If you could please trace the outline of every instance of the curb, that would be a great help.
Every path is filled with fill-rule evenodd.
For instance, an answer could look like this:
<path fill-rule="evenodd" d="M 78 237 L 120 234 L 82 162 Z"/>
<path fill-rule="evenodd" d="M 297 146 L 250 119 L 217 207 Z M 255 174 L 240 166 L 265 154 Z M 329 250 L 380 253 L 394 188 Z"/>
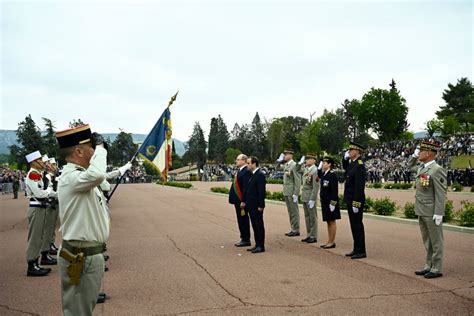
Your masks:
<path fill-rule="evenodd" d="M 364 217 L 382 221 L 399 223 L 413 225 L 418 225 L 418 220 L 414 219 L 398 218 L 398 217 L 378 215 L 369 213 L 364 213 Z M 474 234 L 474 228 L 469 227 L 465 227 L 448 224 L 443 223 L 443 229 L 445 230 L 457 232 L 461 233 Z M 270 200 L 266 199 L 265 202 L 270 204 L 281 205 L 287 205 L 281 201 Z M 219 196 L 227 196 L 222 193 L 206 192 L 202 192 L 207 194 Z M 340 212 L 347 215 L 347 210 L 342 210 L 341 208 Z M 320 206 L 316 208 L 320 210 Z"/>

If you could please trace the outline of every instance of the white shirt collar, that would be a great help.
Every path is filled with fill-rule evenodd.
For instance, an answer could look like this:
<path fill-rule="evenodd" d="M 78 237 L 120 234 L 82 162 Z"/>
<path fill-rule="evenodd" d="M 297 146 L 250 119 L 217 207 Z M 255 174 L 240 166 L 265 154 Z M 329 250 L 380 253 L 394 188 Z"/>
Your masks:
<path fill-rule="evenodd" d="M 435 164 L 435 160 L 432 160 L 432 161 L 425 163 L 424 162 L 424 166 L 425 168 L 433 164 L 434 162 Z"/>
<path fill-rule="evenodd" d="M 240 167 L 239 171 L 242 171 L 244 167 L 245 169 L 246 165 L 245 165 L 241 167 Z"/>
<path fill-rule="evenodd" d="M 260 168 L 258 166 L 253 172 L 254 175 Z"/>

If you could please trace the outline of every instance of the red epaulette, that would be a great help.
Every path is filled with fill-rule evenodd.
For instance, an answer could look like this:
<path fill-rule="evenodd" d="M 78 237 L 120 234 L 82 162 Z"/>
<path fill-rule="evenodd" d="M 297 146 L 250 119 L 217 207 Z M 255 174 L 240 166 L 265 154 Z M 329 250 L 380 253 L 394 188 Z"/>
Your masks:
<path fill-rule="evenodd" d="M 28 176 L 29 179 L 36 181 L 38 181 L 42 179 L 42 175 L 38 173 L 30 172 Z"/>

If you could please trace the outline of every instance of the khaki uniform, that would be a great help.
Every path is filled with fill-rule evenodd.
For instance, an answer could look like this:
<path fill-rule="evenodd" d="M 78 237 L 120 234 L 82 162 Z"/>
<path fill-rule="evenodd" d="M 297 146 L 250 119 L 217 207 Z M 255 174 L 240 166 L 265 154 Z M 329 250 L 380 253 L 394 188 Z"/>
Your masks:
<path fill-rule="evenodd" d="M 88 248 L 104 244 L 109 238 L 109 217 L 106 206 L 106 202 L 98 186 L 106 179 L 106 162 L 107 152 L 104 148 L 98 147 L 90 161 L 90 165 L 87 169 L 69 162 L 64 168 L 58 186 L 60 229 L 64 242 L 75 247 Z M 67 270 L 68 262 L 61 256 L 58 261 L 60 270 L 62 295 L 62 303 L 64 315 L 91 315 L 96 304 L 104 272 L 104 256 L 101 253 L 86 257 L 79 285 L 71 285 Z"/>
<path fill-rule="evenodd" d="M 44 190 L 42 176 L 41 172 L 33 168 L 31 168 L 25 180 L 25 187 L 28 198 L 30 199 L 29 206 L 27 213 L 28 224 L 29 228 L 27 249 L 26 253 L 27 261 L 32 261 L 37 259 L 40 255 L 43 242 L 43 236 L 46 211 L 44 200 L 50 197 L 55 197 L 56 195 L 55 191 Z"/>
<path fill-rule="evenodd" d="M 295 233 L 299 233 L 299 212 L 298 203 L 294 203 L 292 195 L 299 195 L 300 191 L 301 183 L 301 176 L 297 169 L 297 164 L 295 161 L 291 160 L 284 165 L 283 192 L 285 202 L 287 206 L 291 228 L 291 231 Z"/>
<path fill-rule="evenodd" d="M 415 212 L 418 216 L 420 229 L 423 241 L 427 254 L 424 270 L 429 270 L 433 273 L 442 273 L 443 263 L 444 244 L 442 222 L 438 227 L 433 219 L 433 215 L 440 215 L 444 216 L 447 187 L 447 177 L 446 170 L 439 165 L 434 161 L 426 166 L 423 164 L 419 167 L 416 166 L 417 158 L 411 157 L 408 162 L 408 167 L 416 171 L 416 179 Z"/>
<path fill-rule="evenodd" d="M 52 243 L 54 243 L 55 235 L 55 231 L 57 222 L 58 210 L 57 199 L 51 199 L 48 204 L 45 210 L 45 215 L 43 235 L 42 244 L 42 252 L 49 251 Z M 46 176 L 48 179 L 48 187 L 53 191 L 53 185 L 51 176 L 48 173 Z"/>
<path fill-rule="evenodd" d="M 318 171 L 315 165 L 310 167 L 306 167 L 301 169 L 302 179 L 302 188 L 301 199 L 303 203 L 307 233 L 307 237 L 312 237 L 317 239 L 317 231 L 318 229 L 316 205 L 318 190 L 319 192 L 319 184 L 317 180 Z M 314 201 L 314 205 L 312 209 L 309 206 L 309 201 Z"/>

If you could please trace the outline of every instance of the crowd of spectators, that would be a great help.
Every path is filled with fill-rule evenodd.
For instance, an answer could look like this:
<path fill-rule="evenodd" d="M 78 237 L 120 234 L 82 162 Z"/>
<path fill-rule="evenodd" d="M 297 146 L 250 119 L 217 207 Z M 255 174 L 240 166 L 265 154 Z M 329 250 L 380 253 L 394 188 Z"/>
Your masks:
<path fill-rule="evenodd" d="M 26 174 L 23 172 L 18 170 L 14 170 L 4 166 L 0 166 L 0 186 L 1 194 L 12 194 L 15 186 L 18 186 L 18 190 L 24 191 L 25 185 L 25 178 Z"/>

